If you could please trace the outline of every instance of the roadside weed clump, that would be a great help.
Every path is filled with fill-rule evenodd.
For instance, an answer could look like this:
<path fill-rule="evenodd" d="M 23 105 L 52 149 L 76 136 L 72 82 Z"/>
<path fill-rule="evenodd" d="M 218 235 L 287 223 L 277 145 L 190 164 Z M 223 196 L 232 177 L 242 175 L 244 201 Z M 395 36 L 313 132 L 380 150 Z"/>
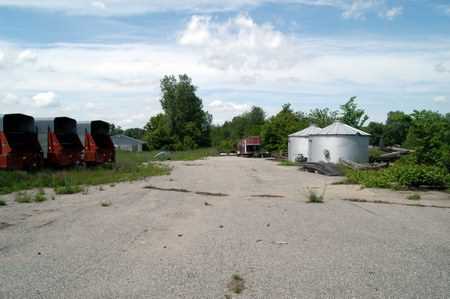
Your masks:
<path fill-rule="evenodd" d="M 79 185 L 74 184 L 73 181 L 67 178 L 64 180 L 64 184 L 55 188 L 55 193 L 58 194 L 74 194 L 83 192 L 84 189 Z"/>
<path fill-rule="evenodd" d="M 307 188 L 307 198 L 308 198 L 307 202 L 310 203 L 323 203 L 324 201 L 325 194 L 326 190 L 326 186 L 324 186 L 322 190 L 322 192 L 319 192 L 313 188 Z"/>
<path fill-rule="evenodd" d="M 29 193 L 25 192 L 17 192 L 15 196 L 15 201 L 19 203 L 31 203 L 33 202 L 33 198 Z"/>
<path fill-rule="evenodd" d="M 0 200 L 0 206 L 6 206 L 7 204 L 5 200 L 1 199 Z"/>
<path fill-rule="evenodd" d="M 228 289 L 232 292 L 236 294 L 241 294 L 245 288 L 245 282 L 243 278 L 238 274 L 233 274 L 231 278 L 231 280 L 228 285 Z"/>
<path fill-rule="evenodd" d="M 279 163 L 280 166 L 297 166 L 299 165 L 295 162 L 293 162 L 289 160 L 281 160 Z"/>
<path fill-rule="evenodd" d="M 408 200 L 420 200 L 421 198 L 420 194 L 416 193 L 415 193 L 413 194 L 412 194 L 408 196 L 407 197 Z"/>
<path fill-rule="evenodd" d="M 104 207 L 108 207 L 112 205 L 112 202 L 108 200 L 105 200 L 101 201 L 101 206 Z"/>
<path fill-rule="evenodd" d="M 34 202 L 43 202 L 47 200 L 47 198 L 44 190 L 42 189 L 41 189 L 35 194 L 34 198 Z"/>

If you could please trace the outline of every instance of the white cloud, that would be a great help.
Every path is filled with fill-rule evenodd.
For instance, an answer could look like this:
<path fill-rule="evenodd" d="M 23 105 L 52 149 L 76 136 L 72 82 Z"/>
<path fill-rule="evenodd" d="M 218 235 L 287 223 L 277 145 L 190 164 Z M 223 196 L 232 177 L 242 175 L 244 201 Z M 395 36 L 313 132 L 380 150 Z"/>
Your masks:
<path fill-rule="evenodd" d="M 352 2 L 342 6 L 344 7 L 343 16 L 346 18 L 352 18 L 357 19 L 364 18 L 367 12 L 371 10 L 376 6 L 380 5 L 380 1 L 376 0 L 353 0 Z"/>
<path fill-rule="evenodd" d="M 37 107 L 44 108 L 50 107 L 54 107 L 59 105 L 56 94 L 53 92 L 45 92 L 43 93 L 39 93 L 32 97 L 33 104 Z"/>
<path fill-rule="evenodd" d="M 403 12 L 403 8 L 401 7 L 392 7 L 386 11 L 384 15 L 387 19 L 392 20 L 397 17 L 401 15 Z"/>
<path fill-rule="evenodd" d="M 37 55 L 32 51 L 28 49 L 20 52 L 17 57 L 17 63 L 20 64 L 31 63 L 35 63 L 37 60 Z"/>
<path fill-rule="evenodd" d="M 245 15 L 240 15 L 223 23 L 214 22 L 208 17 L 193 16 L 180 36 L 179 41 L 181 45 L 196 47 L 203 52 L 203 62 L 211 67 L 223 70 L 231 69 L 262 70 L 290 68 L 295 64 L 295 59 L 299 54 L 295 46 L 295 41 L 291 38 L 276 30 L 269 24 L 256 24 L 253 19 Z"/>
<path fill-rule="evenodd" d="M 219 100 L 215 100 L 207 105 L 207 109 L 208 111 L 221 112 L 230 112 L 235 114 L 239 114 L 247 111 L 251 109 L 250 105 L 246 104 L 239 104 L 231 102 L 224 102 Z"/>
<path fill-rule="evenodd" d="M 92 7 L 93 7 L 97 9 L 103 10 L 107 8 L 106 4 L 100 1 L 94 1 L 91 3 Z"/>
<path fill-rule="evenodd" d="M 447 103 L 449 99 L 448 98 L 447 96 L 437 96 L 433 98 L 433 101 L 437 103 Z"/>
<path fill-rule="evenodd" d="M 19 104 L 19 98 L 15 94 L 9 93 L 5 93 L 7 94 L 0 95 L 0 103 L 3 105 L 15 105 Z"/>

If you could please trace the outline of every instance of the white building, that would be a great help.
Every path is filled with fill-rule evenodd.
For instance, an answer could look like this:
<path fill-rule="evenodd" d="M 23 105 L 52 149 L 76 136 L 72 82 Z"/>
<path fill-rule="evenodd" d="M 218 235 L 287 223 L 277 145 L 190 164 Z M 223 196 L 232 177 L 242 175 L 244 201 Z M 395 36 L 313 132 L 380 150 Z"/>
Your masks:
<path fill-rule="evenodd" d="M 309 147 L 308 162 L 322 162 L 339 163 L 340 159 L 361 163 L 368 163 L 368 147 L 370 134 L 340 122 L 336 122 L 331 125 L 322 129 L 319 133 L 309 135 Z"/>
<path fill-rule="evenodd" d="M 315 125 L 311 125 L 311 126 L 305 129 L 298 132 L 292 134 L 288 136 L 288 159 L 293 162 L 296 162 L 297 157 L 303 156 L 305 158 L 309 158 L 309 136 L 313 134 L 319 134 L 322 129 Z"/>

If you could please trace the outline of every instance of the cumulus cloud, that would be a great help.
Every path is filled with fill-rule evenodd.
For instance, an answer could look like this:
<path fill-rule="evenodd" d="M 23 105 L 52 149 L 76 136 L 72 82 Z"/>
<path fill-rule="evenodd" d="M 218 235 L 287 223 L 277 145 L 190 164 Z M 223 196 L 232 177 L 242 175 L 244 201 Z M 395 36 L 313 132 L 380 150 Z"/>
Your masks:
<path fill-rule="evenodd" d="M 97 9 L 103 10 L 107 8 L 105 3 L 104 3 L 100 1 L 94 1 L 91 3 L 92 7 L 93 7 Z"/>
<path fill-rule="evenodd" d="M 295 48 L 295 43 L 293 39 L 274 29 L 272 25 L 268 24 L 256 24 L 253 19 L 245 15 L 240 15 L 223 23 L 213 21 L 210 17 L 198 16 L 193 16 L 180 36 L 179 41 L 180 45 L 197 47 L 204 53 L 203 62 L 212 67 L 223 70 L 232 69 L 246 69 L 250 70 L 279 69 L 288 68 L 292 67 L 299 50 Z"/>
<path fill-rule="evenodd" d="M 33 63 L 37 61 L 37 55 L 32 51 L 28 49 L 20 52 L 17 57 L 17 62 L 18 64 Z"/>
<path fill-rule="evenodd" d="M 433 101 L 437 103 L 447 103 L 449 100 L 447 96 L 437 96 L 433 98 Z"/>
<path fill-rule="evenodd" d="M 397 17 L 401 15 L 403 12 L 403 8 L 401 7 L 392 7 L 386 11 L 384 15 L 387 19 L 392 20 Z"/>
<path fill-rule="evenodd" d="M 235 114 L 239 114 L 249 110 L 251 108 L 250 105 L 246 104 L 239 104 L 232 102 L 224 102 L 219 100 L 215 100 L 207 105 L 207 107 L 208 111 L 221 112 L 230 112 Z"/>
<path fill-rule="evenodd" d="M 37 107 L 44 108 L 50 107 L 54 107 L 59 105 L 59 102 L 55 93 L 53 92 L 42 92 L 44 93 L 39 93 L 32 97 L 33 104 Z"/>
<path fill-rule="evenodd" d="M 12 105 L 19 104 L 19 97 L 16 95 L 12 93 L 5 93 L 7 94 L 0 95 L 0 103 L 4 105 Z"/>

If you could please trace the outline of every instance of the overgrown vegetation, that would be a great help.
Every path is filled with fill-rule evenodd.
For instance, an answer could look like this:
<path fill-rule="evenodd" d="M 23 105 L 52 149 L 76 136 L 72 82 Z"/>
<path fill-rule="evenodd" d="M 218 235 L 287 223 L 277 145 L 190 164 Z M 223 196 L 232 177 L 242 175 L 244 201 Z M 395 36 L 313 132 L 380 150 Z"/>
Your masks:
<path fill-rule="evenodd" d="M 298 164 L 289 160 L 281 160 L 279 163 L 280 166 L 298 166 Z"/>
<path fill-rule="evenodd" d="M 450 176 L 446 169 L 438 166 L 430 165 L 421 165 L 410 161 L 400 160 L 390 167 L 379 170 L 371 170 L 359 171 L 348 169 L 346 170 L 346 174 L 349 183 L 353 183 L 360 184 L 366 187 L 381 188 L 406 189 L 423 187 L 444 188 L 450 184 Z"/>
<path fill-rule="evenodd" d="M 15 201 L 19 203 L 29 203 L 33 202 L 33 198 L 29 193 L 25 192 L 17 192 L 15 196 Z"/>
<path fill-rule="evenodd" d="M 165 175 L 171 172 L 169 168 L 157 162 L 155 157 L 157 151 L 137 153 L 118 151 L 116 155 L 116 164 L 99 166 L 94 168 L 84 168 L 84 167 L 55 171 L 56 170 L 44 170 L 36 172 L 8 171 L 0 171 L 0 194 L 5 194 L 17 191 L 38 188 L 54 188 L 57 194 L 70 194 L 82 192 L 85 190 L 84 186 L 111 184 L 113 183 L 136 180 L 151 176 L 156 176 Z M 210 148 L 204 148 L 190 151 L 174 152 L 168 153 L 168 159 L 172 160 L 189 161 L 200 159 L 217 154 L 217 150 Z"/>
<path fill-rule="evenodd" d="M 34 198 L 34 202 L 43 202 L 47 200 L 47 198 L 44 190 L 42 189 L 41 189 L 35 194 Z"/>
<path fill-rule="evenodd" d="M 420 200 L 421 198 L 420 194 L 416 193 L 409 195 L 407 197 L 408 200 Z"/>

